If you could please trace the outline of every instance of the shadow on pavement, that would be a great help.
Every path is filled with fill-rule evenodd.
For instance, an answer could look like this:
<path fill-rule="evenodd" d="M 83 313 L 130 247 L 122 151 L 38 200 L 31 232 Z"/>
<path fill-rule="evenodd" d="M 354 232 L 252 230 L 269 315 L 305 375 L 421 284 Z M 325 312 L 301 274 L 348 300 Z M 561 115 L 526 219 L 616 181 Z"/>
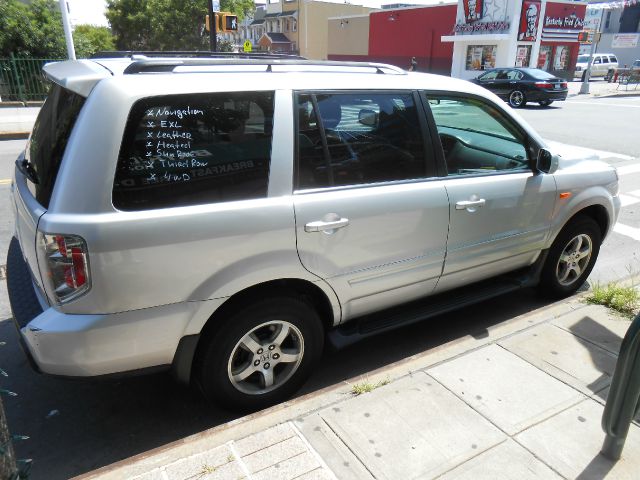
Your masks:
<path fill-rule="evenodd" d="M 196 390 L 174 383 L 168 375 L 159 374 L 116 381 L 76 381 L 56 379 L 36 374 L 30 368 L 19 346 L 17 335 L 11 320 L 0 321 L 0 339 L 8 343 L 2 350 L 2 368 L 10 374 L 3 384 L 4 388 L 17 392 L 20 396 L 4 401 L 11 433 L 29 435 L 30 439 L 16 446 L 18 458 L 33 458 L 32 479 L 64 479 L 87 472 L 233 420 L 237 415 L 208 405 Z M 484 338 L 491 327 L 548 304 L 532 290 L 524 290 L 372 338 L 335 353 L 325 352 L 320 367 L 301 391 L 303 395 L 369 372 L 466 336 Z"/>

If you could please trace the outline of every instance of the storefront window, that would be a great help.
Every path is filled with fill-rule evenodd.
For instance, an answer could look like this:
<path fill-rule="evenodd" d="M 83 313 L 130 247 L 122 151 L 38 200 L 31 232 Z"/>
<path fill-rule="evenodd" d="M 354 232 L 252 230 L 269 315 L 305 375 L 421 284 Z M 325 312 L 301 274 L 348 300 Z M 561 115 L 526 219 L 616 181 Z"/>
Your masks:
<path fill-rule="evenodd" d="M 482 70 L 496 67 L 495 66 L 497 45 L 471 45 L 467 47 L 466 66 L 466 70 Z"/>
<path fill-rule="evenodd" d="M 566 70 L 568 69 L 570 54 L 570 47 L 566 45 L 555 46 L 554 55 L 554 61 L 553 65 L 555 70 Z"/>
<path fill-rule="evenodd" d="M 531 53 L 532 45 L 519 45 L 517 48 L 515 66 L 518 67 L 528 67 L 530 62 Z"/>
<path fill-rule="evenodd" d="M 551 46 L 544 46 L 543 44 L 540 48 L 538 60 L 538 68 L 543 69 L 541 70 L 549 71 L 551 63 Z"/>

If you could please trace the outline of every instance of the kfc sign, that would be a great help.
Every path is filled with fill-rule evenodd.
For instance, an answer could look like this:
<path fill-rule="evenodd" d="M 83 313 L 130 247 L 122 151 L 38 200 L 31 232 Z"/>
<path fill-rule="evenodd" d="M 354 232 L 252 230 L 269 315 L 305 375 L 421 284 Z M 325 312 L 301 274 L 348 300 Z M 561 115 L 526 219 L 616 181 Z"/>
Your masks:
<path fill-rule="evenodd" d="M 463 0 L 465 20 L 466 23 L 471 23 L 476 21 L 482 18 L 483 0 Z"/>
<path fill-rule="evenodd" d="M 541 9 L 541 4 L 540 0 L 523 0 L 518 38 L 519 41 L 529 41 L 534 42 L 536 39 L 538 28 L 538 22 Z"/>
<path fill-rule="evenodd" d="M 555 17 L 546 16 L 544 27 L 557 28 L 570 29 L 575 30 L 583 28 L 584 23 L 583 19 L 581 19 L 574 14 L 573 14 L 568 17 L 561 18 L 559 17 Z"/>

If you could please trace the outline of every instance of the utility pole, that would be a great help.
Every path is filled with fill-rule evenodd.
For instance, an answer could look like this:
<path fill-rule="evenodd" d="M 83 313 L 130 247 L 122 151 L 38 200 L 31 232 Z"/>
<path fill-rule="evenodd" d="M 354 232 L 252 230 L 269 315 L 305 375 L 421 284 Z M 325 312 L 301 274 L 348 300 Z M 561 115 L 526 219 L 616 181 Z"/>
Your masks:
<path fill-rule="evenodd" d="M 217 23 L 213 4 L 215 0 L 208 0 L 209 16 L 210 49 L 211 52 L 217 52 Z"/>
<path fill-rule="evenodd" d="M 592 40 L 589 60 L 588 64 L 582 83 L 579 94 L 589 94 L 589 83 L 591 72 L 591 68 L 595 53 L 597 49 L 597 45 L 600 39 L 600 33 L 604 15 L 604 7 L 601 13 L 599 22 L 593 34 L 593 38 Z"/>
<path fill-rule="evenodd" d="M 74 47 L 72 33 L 68 15 L 68 6 L 66 0 L 59 0 L 59 5 L 61 12 L 63 24 L 68 55 L 69 60 L 76 60 L 75 50 Z"/>

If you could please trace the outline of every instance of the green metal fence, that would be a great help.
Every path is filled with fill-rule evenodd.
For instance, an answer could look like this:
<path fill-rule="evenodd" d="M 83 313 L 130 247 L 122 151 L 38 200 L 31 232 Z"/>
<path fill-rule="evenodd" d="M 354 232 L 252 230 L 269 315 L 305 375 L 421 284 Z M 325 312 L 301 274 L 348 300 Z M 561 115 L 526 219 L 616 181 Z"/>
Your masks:
<path fill-rule="evenodd" d="M 11 54 L 10 58 L 0 58 L 0 98 L 4 101 L 37 101 L 46 99 L 48 91 L 48 82 L 42 73 L 42 68 L 45 63 L 55 61 L 59 61 L 62 59 L 44 59 L 18 58 Z"/>

